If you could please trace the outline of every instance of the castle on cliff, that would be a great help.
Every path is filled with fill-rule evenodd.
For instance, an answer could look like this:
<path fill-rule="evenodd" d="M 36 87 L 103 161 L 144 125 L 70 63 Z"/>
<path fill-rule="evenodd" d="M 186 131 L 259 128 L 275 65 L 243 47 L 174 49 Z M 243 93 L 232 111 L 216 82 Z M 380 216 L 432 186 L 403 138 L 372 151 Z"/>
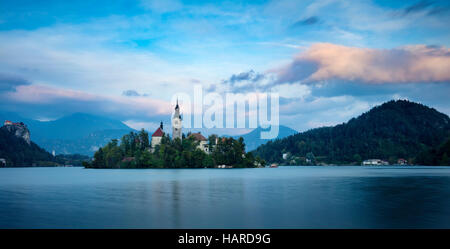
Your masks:
<path fill-rule="evenodd" d="M 6 130 L 11 133 L 12 133 L 17 137 L 24 139 L 28 144 L 31 144 L 30 135 L 30 133 L 26 125 L 22 122 L 17 122 L 17 123 L 7 120 L 4 122 L 4 126 L 2 127 L 1 128 Z"/>

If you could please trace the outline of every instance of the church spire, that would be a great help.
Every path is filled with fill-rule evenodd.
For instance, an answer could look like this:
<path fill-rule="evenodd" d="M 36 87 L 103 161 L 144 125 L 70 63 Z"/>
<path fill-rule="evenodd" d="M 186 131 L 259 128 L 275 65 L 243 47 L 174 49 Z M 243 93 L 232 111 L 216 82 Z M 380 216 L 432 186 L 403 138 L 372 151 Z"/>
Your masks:
<path fill-rule="evenodd" d="M 172 133 L 172 138 L 175 139 L 177 138 L 182 139 L 182 121 L 180 113 L 180 109 L 178 101 L 178 97 L 177 100 L 175 110 L 175 112 L 172 118 L 172 129 L 173 129 Z"/>

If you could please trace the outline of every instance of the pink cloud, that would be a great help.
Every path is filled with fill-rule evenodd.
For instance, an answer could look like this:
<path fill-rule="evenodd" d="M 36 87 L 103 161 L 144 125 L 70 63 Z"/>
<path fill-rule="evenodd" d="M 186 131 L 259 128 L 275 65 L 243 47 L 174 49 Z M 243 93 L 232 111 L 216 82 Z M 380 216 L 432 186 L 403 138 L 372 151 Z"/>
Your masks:
<path fill-rule="evenodd" d="M 40 85 L 23 85 L 15 87 L 15 91 L 8 91 L 1 93 L 1 97 L 6 101 L 17 106 L 29 106 L 45 108 L 49 110 L 54 109 L 61 109 L 70 112 L 85 112 L 118 116 L 125 118 L 133 118 L 140 117 L 144 119 L 162 115 L 170 115 L 172 111 L 172 107 L 169 102 L 147 97 L 134 97 L 132 98 L 124 96 L 110 96 L 88 93 L 86 92 Z"/>
<path fill-rule="evenodd" d="M 411 82 L 415 83 L 426 82 L 450 82 L 450 49 L 443 47 L 439 47 L 420 45 L 408 46 L 391 49 L 376 49 L 349 47 L 326 43 L 318 43 L 312 45 L 309 49 L 295 56 L 293 61 L 286 66 L 272 71 L 278 74 L 279 82 L 293 82 L 312 83 L 327 80 L 331 80 L 360 81 L 366 83 L 407 83 Z"/>

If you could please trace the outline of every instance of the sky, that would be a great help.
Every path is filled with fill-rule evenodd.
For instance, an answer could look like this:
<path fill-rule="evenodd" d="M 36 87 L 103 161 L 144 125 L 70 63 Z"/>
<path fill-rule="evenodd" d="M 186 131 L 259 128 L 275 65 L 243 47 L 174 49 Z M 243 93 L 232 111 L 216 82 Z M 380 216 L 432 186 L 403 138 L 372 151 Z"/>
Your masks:
<path fill-rule="evenodd" d="M 0 0 L 0 112 L 15 112 L 24 117 L 42 120 L 50 120 L 78 112 L 105 116 L 120 120 L 134 128 L 154 129 L 162 121 L 169 123 L 173 107 L 171 99 L 178 92 L 192 93 L 194 85 L 200 84 L 206 92 L 228 93 L 278 92 L 280 96 L 280 123 L 299 131 L 342 123 L 386 101 L 394 99 L 407 99 L 428 105 L 450 115 L 450 3 L 446 1 L 352 1 L 327 0 L 307 1 L 280 0 L 272 1 L 188 1 L 170 0 L 66 1 Z"/>

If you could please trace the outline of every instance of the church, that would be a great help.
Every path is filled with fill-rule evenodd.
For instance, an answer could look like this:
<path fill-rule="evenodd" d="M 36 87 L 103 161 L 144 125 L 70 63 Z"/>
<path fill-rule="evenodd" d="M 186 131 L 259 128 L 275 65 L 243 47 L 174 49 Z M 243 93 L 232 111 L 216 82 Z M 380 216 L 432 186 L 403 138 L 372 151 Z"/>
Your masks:
<path fill-rule="evenodd" d="M 178 138 L 182 141 L 182 118 L 180 112 L 180 108 L 177 100 L 175 108 L 175 112 L 172 118 L 172 139 Z M 163 122 L 161 122 L 157 130 L 152 134 L 151 141 L 151 146 L 150 150 L 153 151 L 156 146 L 161 144 L 162 137 L 164 136 Z M 207 153 L 209 153 L 208 145 L 207 143 L 207 139 L 199 132 L 197 133 L 188 134 L 188 136 L 192 138 L 199 143 L 197 147 Z"/>
<path fill-rule="evenodd" d="M 180 112 L 180 108 L 177 99 L 177 102 L 175 108 L 175 112 L 172 118 L 172 139 L 176 139 L 177 138 L 182 139 L 182 120 Z M 161 121 L 160 126 L 152 135 L 151 142 L 151 148 L 153 149 L 162 142 L 161 141 L 161 140 L 164 134 L 163 124 Z"/>

